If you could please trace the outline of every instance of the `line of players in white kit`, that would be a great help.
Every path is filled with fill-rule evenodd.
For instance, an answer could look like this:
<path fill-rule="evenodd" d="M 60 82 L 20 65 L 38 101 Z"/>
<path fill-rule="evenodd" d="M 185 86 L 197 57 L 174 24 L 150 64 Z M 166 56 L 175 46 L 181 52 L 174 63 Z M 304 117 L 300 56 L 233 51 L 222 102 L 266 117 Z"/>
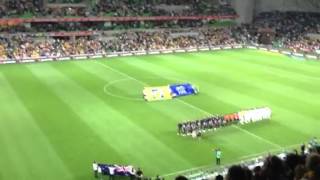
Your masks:
<path fill-rule="evenodd" d="M 270 108 L 266 107 L 262 107 L 264 108 L 257 108 L 246 110 L 241 111 L 236 113 L 232 113 L 224 115 L 217 115 L 204 118 L 199 120 L 189 121 L 183 123 L 179 123 L 178 126 L 178 134 L 181 135 L 185 136 L 186 135 L 190 135 L 194 137 L 199 137 L 203 133 L 207 131 L 214 130 L 218 128 L 224 127 L 235 124 L 245 124 L 259 121 L 271 119 L 272 112 Z"/>
<path fill-rule="evenodd" d="M 271 119 L 272 112 L 270 108 L 268 107 L 262 107 L 264 108 L 259 108 L 247 110 L 241 111 L 237 113 L 239 118 L 239 123 L 244 124 L 252 122 L 254 122 L 258 121 Z"/>

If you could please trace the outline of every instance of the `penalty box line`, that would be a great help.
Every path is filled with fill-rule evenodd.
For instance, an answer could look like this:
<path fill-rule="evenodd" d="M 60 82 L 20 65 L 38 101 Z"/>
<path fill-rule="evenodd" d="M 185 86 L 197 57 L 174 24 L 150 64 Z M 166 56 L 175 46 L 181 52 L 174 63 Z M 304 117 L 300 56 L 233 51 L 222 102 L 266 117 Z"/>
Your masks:
<path fill-rule="evenodd" d="M 277 148 L 283 148 L 282 146 L 271 141 L 255 134 L 238 126 L 234 125 L 230 126 L 241 131 L 259 140 L 263 141 L 268 144 L 269 144 Z M 148 84 L 133 77 L 128 74 L 125 73 L 111 67 L 103 63 L 97 61 L 93 61 L 96 63 L 106 68 L 124 76 L 128 77 L 128 78 L 136 81 L 143 85 L 148 86 L 149 86 Z M 213 114 L 209 113 L 209 112 L 191 104 L 184 101 L 180 99 L 175 99 L 177 100 L 187 106 L 188 106 L 193 109 L 200 111 L 205 114 L 211 116 L 213 116 Z"/>

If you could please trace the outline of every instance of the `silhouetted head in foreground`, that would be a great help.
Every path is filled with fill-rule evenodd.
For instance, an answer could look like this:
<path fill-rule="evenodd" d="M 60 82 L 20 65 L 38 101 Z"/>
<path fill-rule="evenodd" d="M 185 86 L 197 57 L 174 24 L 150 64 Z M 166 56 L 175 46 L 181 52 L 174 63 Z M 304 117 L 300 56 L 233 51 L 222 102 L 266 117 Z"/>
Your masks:
<path fill-rule="evenodd" d="M 187 180 L 189 179 L 184 176 L 180 176 L 182 175 L 178 176 L 174 179 L 177 180 Z"/>

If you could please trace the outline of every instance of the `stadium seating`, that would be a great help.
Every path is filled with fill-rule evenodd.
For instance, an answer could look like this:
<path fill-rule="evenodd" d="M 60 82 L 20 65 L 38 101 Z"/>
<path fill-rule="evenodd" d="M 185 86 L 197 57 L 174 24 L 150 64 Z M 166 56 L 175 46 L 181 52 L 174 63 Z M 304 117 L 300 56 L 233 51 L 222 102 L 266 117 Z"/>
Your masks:
<path fill-rule="evenodd" d="M 146 50 L 172 49 L 187 48 L 195 48 L 203 46 L 230 45 L 236 44 L 236 40 L 231 37 L 230 29 L 204 29 L 202 30 L 196 30 L 192 33 L 183 30 L 174 32 L 168 31 L 146 32 L 139 31 L 135 32 L 126 32 L 113 34 L 106 38 L 82 37 L 71 39 L 61 39 L 53 37 L 44 39 L 40 37 L 36 38 L 28 35 L 23 36 L 15 35 L 8 37 L 2 37 L 2 41 L 0 41 L 0 45 L 7 47 L 11 47 L 10 52 L 8 48 L 2 54 L 7 56 L 7 58 L 19 59 L 30 58 L 35 58 L 53 56 L 66 56 L 84 54 L 93 54 L 111 52 L 116 52 Z"/>
<path fill-rule="evenodd" d="M 183 16 L 206 15 L 235 15 L 235 12 L 229 5 L 221 3 L 217 0 L 213 1 L 206 0 L 200 1 L 195 0 L 177 1 L 172 2 L 164 0 L 143 0 L 139 1 L 133 0 L 114 0 L 98 1 L 90 3 L 90 1 L 76 0 L 48 0 L 46 4 L 41 0 L 12 0 L 4 2 L 1 7 L 5 10 L 4 13 L 0 14 L 3 17 L 42 17 L 57 16 L 61 17 L 68 16 L 137 16 Z"/>
<path fill-rule="evenodd" d="M 189 178 L 187 179 L 194 180 L 210 179 L 214 180 L 217 176 L 222 175 L 223 179 L 232 180 L 264 180 L 268 179 L 277 180 L 316 180 L 320 179 L 320 148 L 319 143 L 316 138 L 312 138 L 308 144 L 306 149 L 302 146 L 299 154 L 297 150 L 278 153 L 279 154 L 271 155 L 261 156 L 253 158 L 254 159 L 244 161 L 239 164 L 225 166 L 216 170 L 209 169 L 197 170 L 192 171 L 194 172 L 185 173 L 185 176 Z"/>
<path fill-rule="evenodd" d="M 256 18 L 255 21 L 252 25 L 242 27 L 247 30 L 251 37 L 256 37 L 255 43 L 264 43 L 261 37 L 266 34 L 270 36 L 271 33 L 274 34 L 274 38 L 269 43 L 276 47 L 290 49 L 296 52 L 311 53 L 309 52 L 315 53 L 320 47 L 320 38 L 317 36 L 312 37 L 311 34 L 320 34 L 320 28 L 319 24 L 320 18 L 320 13 L 293 12 L 267 12 L 259 14 Z"/>
<path fill-rule="evenodd" d="M 161 0 L 102 0 L 91 4 L 83 0 L 48 0 L 46 4 L 41 0 L 4 0 L 0 6 L 0 56 L 0 63 L 7 60 L 37 59 L 43 57 L 62 57 L 92 54 L 104 54 L 116 52 L 148 51 L 163 50 L 186 49 L 192 48 L 196 49 L 220 46 L 231 46 L 239 44 L 252 45 L 266 44 L 270 47 L 284 49 L 305 54 L 320 54 L 320 13 L 292 12 L 265 12 L 258 15 L 252 24 L 246 24 L 235 26 L 213 27 L 214 23 L 224 16 L 230 21 L 236 17 L 236 11 L 229 5 L 216 0 L 177 0 L 173 1 Z M 320 180 L 320 157 L 318 144 L 309 143 L 307 155 L 303 153 L 274 156 L 247 162 L 239 166 L 226 167 L 219 171 L 199 171 L 185 175 L 192 179 L 213 179 L 219 174 L 225 175 L 228 180 L 238 179 L 241 175 L 243 180 L 263 180 L 267 179 L 278 180 L 299 180 L 303 178 L 307 180 Z M 162 19 L 158 16 L 166 16 Z"/>

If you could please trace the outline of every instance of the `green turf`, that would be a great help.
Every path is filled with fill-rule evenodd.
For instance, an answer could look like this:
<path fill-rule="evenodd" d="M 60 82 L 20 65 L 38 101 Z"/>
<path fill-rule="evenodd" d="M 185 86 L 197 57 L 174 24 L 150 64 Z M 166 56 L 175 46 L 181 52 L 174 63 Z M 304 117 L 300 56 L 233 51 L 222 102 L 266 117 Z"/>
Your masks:
<path fill-rule="evenodd" d="M 179 171 L 201 166 L 214 166 L 213 148 L 220 147 L 223 153 L 223 163 L 235 162 L 258 153 L 281 149 L 305 141 L 313 136 L 319 136 L 320 78 L 320 63 L 313 61 L 298 61 L 279 54 L 253 50 L 229 50 L 212 52 L 124 57 L 100 60 L 55 62 L 28 64 L 0 65 L 0 176 L 0 180 L 19 179 L 27 180 L 42 179 L 51 180 L 92 179 L 91 164 L 93 160 L 106 163 L 129 164 L 140 167 L 150 176 L 170 174 Z M 207 134 L 200 140 L 194 140 L 188 137 L 176 136 L 176 124 L 181 121 L 197 119 L 212 114 L 222 114 L 260 106 L 269 106 L 273 111 L 272 121 L 257 123 L 239 127 L 235 126 L 223 129 Z M 178 82 L 190 82 L 200 86 L 200 94 L 169 101 L 146 103 L 141 98 L 142 88 L 147 85 L 160 86 Z"/>

